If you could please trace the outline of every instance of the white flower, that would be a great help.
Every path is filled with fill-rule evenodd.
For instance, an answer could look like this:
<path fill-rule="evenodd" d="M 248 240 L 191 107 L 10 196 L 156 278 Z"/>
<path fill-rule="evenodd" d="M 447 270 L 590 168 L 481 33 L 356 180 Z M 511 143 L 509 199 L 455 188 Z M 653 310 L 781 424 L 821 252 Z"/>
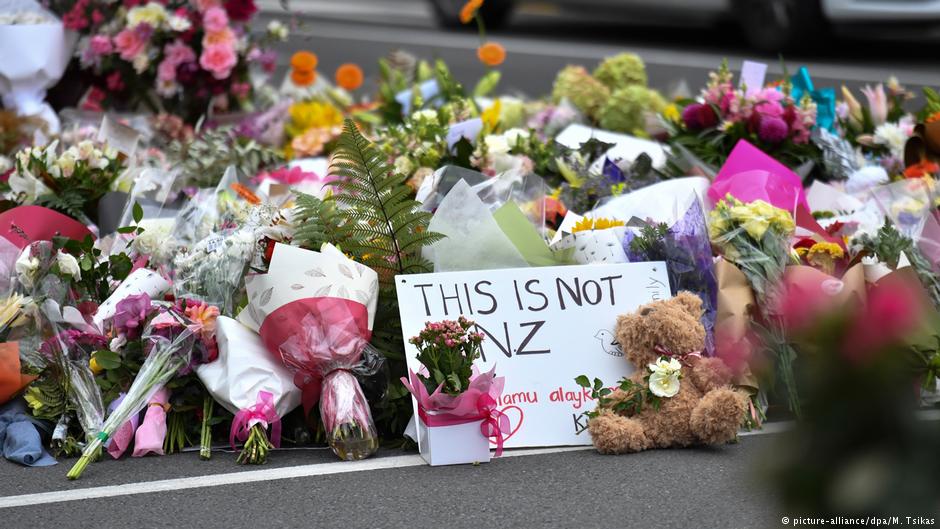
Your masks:
<path fill-rule="evenodd" d="M 129 27 L 133 28 L 142 23 L 146 23 L 155 28 L 159 27 L 163 21 L 167 19 L 167 12 L 163 5 L 157 2 L 151 2 L 144 6 L 136 6 L 129 10 L 126 17 Z"/>
<path fill-rule="evenodd" d="M 488 154 L 493 155 L 508 154 L 511 148 L 507 137 L 503 135 L 489 135 L 484 138 L 484 141 Z"/>
<path fill-rule="evenodd" d="M 267 31 L 269 35 L 278 40 L 282 41 L 286 41 L 289 35 L 288 28 L 284 24 L 277 20 L 272 20 L 267 27 Z"/>
<path fill-rule="evenodd" d="M 414 121 L 419 121 L 436 122 L 438 119 L 438 114 L 436 110 L 432 109 L 423 109 L 425 110 L 420 110 L 413 113 L 411 119 Z"/>
<path fill-rule="evenodd" d="M 510 146 L 513 147 L 517 146 L 522 140 L 527 140 L 529 137 L 529 132 L 526 130 L 518 128 L 514 128 L 507 130 L 504 134 Z"/>
<path fill-rule="evenodd" d="M 173 225 L 172 218 L 169 223 L 164 219 L 145 219 L 141 221 L 140 225 L 145 231 L 133 239 L 132 248 L 139 254 L 149 256 L 155 260 L 161 262 L 169 256 L 173 251 L 171 233 Z"/>
<path fill-rule="evenodd" d="M 0 173 L 5 173 L 13 167 L 13 163 L 7 156 L 0 155 Z"/>
<path fill-rule="evenodd" d="M 679 380 L 681 375 L 681 363 L 675 358 L 668 359 L 661 358 L 654 364 L 649 364 L 648 367 L 652 373 L 649 378 L 649 387 L 651 392 L 658 397 L 662 397 L 669 398 L 674 396 L 679 392 L 680 386 Z"/>
<path fill-rule="evenodd" d="M 875 143 L 888 147 L 893 156 L 903 157 L 904 147 L 909 137 L 904 131 L 898 123 L 884 123 L 876 128 L 874 134 L 874 139 Z"/>
<path fill-rule="evenodd" d="M 96 150 L 92 141 L 87 140 L 79 142 L 75 149 L 78 159 L 83 160 L 87 160 L 93 156 Z M 70 151 L 73 149 L 69 149 Z"/>
<path fill-rule="evenodd" d="M 70 177 L 74 172 L 76 164 L 76 151 L 69 149 L 62 154 L 56 161 L 56 165 L 61 171 L 61 175 L 66 178 Z"/>
<path fill-rule="evenodd" d="M 71 275 L 76 280 L 81 280 L 81 271 L 77 259 L 73 256 L 71 254 L 65 253 L 59 250 L 56 257 L 60 272 L 67 275 Z"/>
<path fill-rule="evenodd" d="M 413 165 L 411 161 L 407 156 L 401 156 L 395 159 L 394 166 L 395 172 L 401 175 L 410 175 L 414 169 Z"/>
<path fill-rule="evenodd" d="M 22 171 L 16 171 L 11 174 L 8 180 L 12 196 L 22 203 L 33 203 L 38 196 L 46 194 L 50 192 L 49 188 L 39 180 L 30 172 L 24 168 Z"/>
<path fill-rule="evenodd" d="M 142 73 L 146 71 L 149 66 L 150 62 L 149 56 L 145 53 L 141 53 L 134 57 L 132 63 L 134 68 L 137 73 Z"/>
<path fill-rule="evenodd" d="M 179 16 L 174 14 L 168 18 L 168 25 L 170 29 L 176 32 L 185 32 L 191 28 L 191 22 L 185 17 Z"/>
<path fill-rule="evenodd" d="M 30 250 L 28 246 L 20 255 L 15 263 L 15 270 L 17 274 L 19 282 L 26 288 L 32 288 L 36 278 L 35 276 L 40 264 L 38 258 L 30 256 Z"/>
<path fill-rule="evenodd" d="M 127 338 L 124 334 L 120 334 L 113 338 L 109 344 L 109 349 L 114 352 L 120 351 L 127 343 Z"/>

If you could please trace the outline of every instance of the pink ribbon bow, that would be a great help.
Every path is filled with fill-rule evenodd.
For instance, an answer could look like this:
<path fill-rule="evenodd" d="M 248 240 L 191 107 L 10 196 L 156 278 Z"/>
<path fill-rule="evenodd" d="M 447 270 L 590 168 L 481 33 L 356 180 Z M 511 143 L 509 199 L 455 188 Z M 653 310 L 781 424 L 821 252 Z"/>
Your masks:
<path fill-rule="evenodd" d="M 477 413 L 473 415 L 456 415 L 452 413 L 442 413 L 430 414 L 423 406 L 419 406 L 418 411 L 419 417 L 423 423 L 430 427 L 451 426 L 481 421 L 481 434 L 487 438 L 493 438 L 496 445 L 495 457 L 501 457 L 504 444 L 511 430 L 508 416 L 497 408 L 497 401 L 488 394 L 481 394 L 476 402 Z"/>
<path fill-rule="evenodd" d="M 256 403 L 249 408 L 240 410 L 235 416 L 230 433 L 230 444 L 235 450 L 235 440 L 244 441 L 248 438 L 252 427 L 259 422 L 271 426 L 271 442 L 276 448 L 280 448 L 281 421 L 276 411 L 272 393 L 265 391 L 260 391 Z"/>
<path fill-rule="evenodd" d="M 691 358 L 699 359 L 702 358 L 702 351 L 695 351 L 684 353 L 676 353 L 661 345 L 656 345 L 653 350 L 661 356 L 678 359 L 684 366 L 688 367 L 692 366 Z"/>

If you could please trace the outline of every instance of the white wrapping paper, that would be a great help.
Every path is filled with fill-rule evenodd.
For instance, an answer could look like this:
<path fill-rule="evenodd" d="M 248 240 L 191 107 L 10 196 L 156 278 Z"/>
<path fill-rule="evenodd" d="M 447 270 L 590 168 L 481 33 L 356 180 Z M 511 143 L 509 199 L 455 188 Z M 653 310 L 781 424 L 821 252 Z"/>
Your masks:
<path fill-rule="evenodd" d="M 283 417 L 301 403 L 301 391 L 294 385 L 292 374 L 278 361 L 272 357 L 257 334 L 234 319 L 221 316 L 216 321 L 216 338 L 219 349 L 219 355 L 216 361 L 196 367 L 197 374 L 215 400 L 233 414 L 255 405 L 260 391 L 271 392 L 278 417 Z"/>
<path fill-rule="evenodd" d="M 70 59 L 72 45 L 61 22 L 46 12 L 35 0 L 1 0 L 0 13 L 45 13 L 52 22 L 37 24 L 0 24 L 0 49 L 3 53 L 0 62 L 0 90 L 4 107 L 15 110 L 21 115 L 40 117 L 48 123 L 51 132 L 59 133 L 60 123 L 56 114 L 45 101 L 46 90 L 55 84 L 61 78 Z"/>
<path fill-rule="evenodd" d="M 117 303 L 131 296 L 145 293 L 152 299 L 159 299 L 170 289 L 170 284 L 158 273 L 145 268 L 140 268 L 131 273 L 99 307 L 93 318 L 93 323 L 100 329 L 105 321 L 114 316 Z"/>

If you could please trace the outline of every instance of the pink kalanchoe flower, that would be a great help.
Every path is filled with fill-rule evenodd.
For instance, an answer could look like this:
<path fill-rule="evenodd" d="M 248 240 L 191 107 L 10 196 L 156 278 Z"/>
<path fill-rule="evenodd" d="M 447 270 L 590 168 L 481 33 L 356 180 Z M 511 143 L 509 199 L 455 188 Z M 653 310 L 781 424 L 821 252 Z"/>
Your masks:
<path fill-rule="evenodd" d="M 785 140 L 790 132 L 786 122 L 781 117 L 768 116 L 764 116 L 760 118 L 758 129 L 758 135 L 762 141 L 770 143 L 779 143 Z"/>
<path fill-rule="evenodd" d="M 199 63 L 201 67 L 212 74 L 214 78 L 221 80 L 227 78 L 237 63 L 237 57 L 233 48 L 225 45 L 215 45 L 207 47 L 203 51 Z"/>
<path fill-rule="evenodd" d="M 220 32 L 228 28 L 229 21 L 227 13 L 223 8 L 215 6 L 207 9 L 203 16 L 203 24 L 207 33 L 211 33 Z"/>

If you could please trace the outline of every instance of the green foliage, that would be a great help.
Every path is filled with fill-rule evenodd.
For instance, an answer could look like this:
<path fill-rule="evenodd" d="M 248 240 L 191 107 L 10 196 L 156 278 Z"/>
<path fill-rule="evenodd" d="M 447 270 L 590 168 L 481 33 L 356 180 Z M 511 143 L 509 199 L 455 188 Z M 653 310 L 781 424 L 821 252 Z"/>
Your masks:
<path fill-rule="evenodd" d="M 940 276 L 935 272 L 932 264 L 929 259 L 925 257 L 913 240 L 900 232 L 888 218 L 885 224 L 874 237 L 866 233 L 855 241 L 862 246 L 863 251 L 874 255 L 891 269 L 896 269 L 902 254 L 906 256 L 913 267 L 936 308 L 940 309 Z"/>
<path fill-rule="evenodd" d="M 73 282 L 73 286 L 77 289 L 81 297 L 90 299 L 101 304 L 111 293 L 113 283 L 123 281 L 131 272 L 133 265 L 128 255 L 123 252 L 109 256 L 106 260 L 101 260 L 102 251 L 94 246 L 94 242 L 90 235 L 81 241 L 57 236 L 53 241 L 56 249 L 61 249 L 77 258 L 81 272 L 81 278 Z"/>
<path fill-rule="evenodd" d="M 325 201 L 311 195 L 296 192 L 296 203 L 294 211 L 295 224 L 298 226 L 294 235 L 294 240 L 299 246 L 310 249 L 317 250 L 325 243 L 331 243 L 342 248 L 349 235 L 345 228 L 345 217 L 338 213 L 335 201 L 329 200 Z"/>
<path fill-rule="evenodd" d="M 929 87 L 924 87 L 923 92 L 926 102 L 925 106 L 918 115 L 919 120 L 923 121 L 932 115 L 940 112 L 940 93 Z"/>
<path fill-rule="evenodd" d="M 167 148 L 168 158 L 181 168 L 187 184 L 199 187 L 215 187 L 219 182 L 228 166 L 234 166 L 244 175 L 253 176 L 263 169 L 275 166 L 283 161 L 281 154 L 248 138 L 238 136 L 233 128 L 229 127 L 203 131 L 196 139 L 188 142 L 173 141 Z"/>
<path fill-rule="evenodd" d="M 36 197 L 35 204 L 55 210 L 76 219 L 81 219 L 86 218 L 84 213 L 85 201 L 85 191 L 78 189 L 64 189 L 57 194 L 53 193 L 49 193 Z"/>
<path fill-rule="evenodd" d="M 662 403 L 662 399 L 651 392 L 648 387 L 648 381 L 649 376 L 645 377 L 647 385 L 639 384 L 627 378 L 621 378 L 618 387 L 626 396 L 625 398 L 610 398 L 613 390 L 605 386 L 602 380 L 594 378 L 592 383 L 587 376 L 581 375 L 575 378 L 575 382 L 581 387 L 591 390 L 591 399 L 597 401 L 598 405 L 594 410 L 584 412 L 582 416 L 590 418 L 598 417 L 600 408 L 609 409 L 618 414 L 626 416 L 633 416 L 639 414 L 647 406 L 658 412 Z"/>
<path fill-rule="evenodd" d="M 350 225 L 343 228 L 350 234 L 343 250 L 379 273 L 380 287 L 394 297 L 394 275 L 429 272 L 431 264 L 421 257 L 421 248 L 442 239 L 442 235 L 426 230 L 432 214 L 419 210 L 419 203 L 411 198 L 412 191 L 405 183 L 405 178 L 393 172 L 387 161 L 387 157 L 363 136 L 352 121 L 347 119 L 333 155 L 331 173 L 338 177 L 333 184 L 338 191 L 331 199 L 345 207 L 344 214 L 349 218 Z"/>
<path fill-rule="evenodd" d="M 631 251 L 637 254 L 648 255 L 661 255 L 665 253 L 664 245 L 664 241 L 669 235 L 669 226 L 664 223 L 648 223 L 641 228 L 639 233 L 630 243 L 630 247 Z"/>
<path fill-rule="evenodd" d="M 483 334 L 471 331 L 474 323 L 461 316 L 458 321 L 446 321 L 435 324 L 427 323 L 419 335 L 411 338 L 409 342 L 415 345 L 418 350 L 417 360 L 427 369 L 428 375 L 417 374 L 430 394 L 440 387 L 445 394 L 457 396 L 468 388 L 472 374 L 474 361 L 482 356 L 482 348 Z"/>

